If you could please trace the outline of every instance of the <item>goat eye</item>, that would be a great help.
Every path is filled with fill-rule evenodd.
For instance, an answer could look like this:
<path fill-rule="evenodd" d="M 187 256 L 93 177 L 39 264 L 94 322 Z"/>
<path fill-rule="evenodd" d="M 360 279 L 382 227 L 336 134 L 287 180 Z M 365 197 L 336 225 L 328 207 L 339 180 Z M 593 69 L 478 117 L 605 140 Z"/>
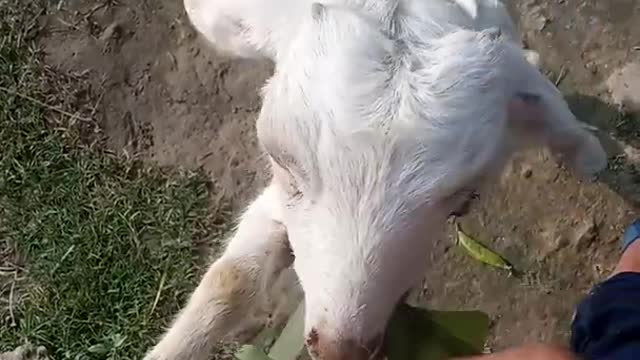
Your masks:
<path fill-rule="evenodd" d="M 298 199 L 302 197 L 302 193 L 299 189 L 297 185 L 295 182 L 291 182 L 288 191 L 292 199 Z"/>
<path fill-rule="evenodd" d="M 290 198 L 294 199 L 302 196 L 302 193 L 299 188 L 297 182 L 295 178 L 287 167 L 285 167 L 281 160 L 277 158 L 272 156 L 272 164 L 274 176 L 278 182 L 284 189 Z"/>
<path fill-rule="evenodd" d="M 293 199 L 299 198 L 302 196 L 302 192 L 300 190 L 296 180 L 292 174 L 286 170 L 283 171 L 286 173 L 286 179 L 283 179 L 285 190 L 289 197 Z"/>

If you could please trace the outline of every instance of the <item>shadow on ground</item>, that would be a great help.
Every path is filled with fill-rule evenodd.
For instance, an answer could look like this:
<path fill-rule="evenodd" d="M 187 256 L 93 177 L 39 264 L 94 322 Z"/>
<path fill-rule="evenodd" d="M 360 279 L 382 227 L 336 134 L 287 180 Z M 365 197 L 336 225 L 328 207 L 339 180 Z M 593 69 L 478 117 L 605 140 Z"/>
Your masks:
<path fill-rule="evenodd" d="M 606 184 L 632 206 L 638 208 L 640 207 L 640 114 L 624 113 L 619 109 L 595 97 L 574 93 L 565 97 L 574 114 L 581 120 L 600 129 L 597 134 L 609 155 L 610 161 L 608 169 L 598 179 Z"/>

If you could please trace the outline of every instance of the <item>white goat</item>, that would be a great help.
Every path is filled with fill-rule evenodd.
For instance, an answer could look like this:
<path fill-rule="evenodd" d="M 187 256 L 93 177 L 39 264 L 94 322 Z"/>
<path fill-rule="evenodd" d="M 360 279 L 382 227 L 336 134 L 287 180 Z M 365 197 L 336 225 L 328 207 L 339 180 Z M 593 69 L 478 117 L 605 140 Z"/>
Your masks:
<path fill-rule="evenodd" d="M 443 232 L 447 217 L 467 201 L 470 192 L 499 175 L 512 154 L 526 146 L 547 146 L 579 175 L 590 178 L 606 166 L 607 158 L 598 140 L 577 121 L 557 89 L 525 58 L 536 59 L 535 52 L 526 56 L 517 41 L 515 26 L 498 0 L 332 0 L 322 4 L 305 0 L 185 0 L 187 12 L 195 27 L 218 48 L 243 57 L 266 57 L 275 61 L 276 72 L 263 89 L 263 105 L 257 124 L 258 136 L 272 163 L 273 181 L 247 209 L 223 255 L 212 266 L 169 331 L 147 356 L 147 360 L 205 360 L 217 341 L 236 337 L 256 311 L 274 306 L 273 293 L 295 288 L 297 278 L 304 292 L 306 308 L 305 323 L 308 348 L 314 359 L 333 360 L 380 358 L 379 348 L 390 314 L 401 297 L 421 280 L 432 244 Z"/>

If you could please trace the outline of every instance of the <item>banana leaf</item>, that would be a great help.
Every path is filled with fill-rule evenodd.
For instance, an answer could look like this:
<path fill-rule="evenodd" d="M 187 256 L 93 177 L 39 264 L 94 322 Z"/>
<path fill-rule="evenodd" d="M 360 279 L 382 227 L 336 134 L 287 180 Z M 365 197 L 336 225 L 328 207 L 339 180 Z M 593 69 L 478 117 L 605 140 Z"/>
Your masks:
<path fill-rule="evenodd" d="M 478 311 L 439 311 L 429 310 L 413 307 L 403 303 L 396 310 L 388 326 L 385 344 L 388 360 L 403 360 L 407 359 L 420 360 L 441 360 L 456 357 L 477 355 L 482 353 L 488 335 L 490 322 L 489 318 L 485 313 Z"/>
<path fill-rule="evenodd" d="M 482 353 L 489 330 L 490 319 L 485 313 L 478 311 L 437 311 L 413 307 L 407 304 L 401 304 L 396 310 L 388 326 L 385 342 L 386 355 L 388 360 L 443 360 L 455 357 L 478 355 Z M 266 346 L 255 345 L 244 345 L 235 356 L 240 360 L 296 360 L 302 357 L 308 358 L 304 349 L 303 324 L 304 306 L 301 304 L 292 316 L 282 332 L 269 351 L 269 356 L 265 352 Z"/>
<path fill-rule="evenodd" d="M 269 357 L 261 348 L 255 345 L 251 344 L 246 344 L 241 347 L 235 354 L 236 359 L 241 360 L 274 360 Z"/>
<path fill-rule="evenodd" d="M 304 345 L 304 305 L 302 301 L 290 318 L 283 330 L 280 336 L 272 346 L 269 352 L 269 357 L 275 360 L 295 360 L 304 351 L 306 351 Z"/>

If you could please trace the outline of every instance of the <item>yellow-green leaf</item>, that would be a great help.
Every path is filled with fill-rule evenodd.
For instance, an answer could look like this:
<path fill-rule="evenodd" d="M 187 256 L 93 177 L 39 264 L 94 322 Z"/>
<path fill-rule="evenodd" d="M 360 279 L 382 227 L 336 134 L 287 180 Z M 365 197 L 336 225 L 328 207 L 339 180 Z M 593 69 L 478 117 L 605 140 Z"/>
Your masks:
<path fill-rule="evenodd" d="M 513 266 L 499 254 L 495 252 L 462 231 L 460 225 L 456 223 L 457 237 L 457 243 L 473 258 L 486 264 L 509 271 L 513 271 Z"/>

